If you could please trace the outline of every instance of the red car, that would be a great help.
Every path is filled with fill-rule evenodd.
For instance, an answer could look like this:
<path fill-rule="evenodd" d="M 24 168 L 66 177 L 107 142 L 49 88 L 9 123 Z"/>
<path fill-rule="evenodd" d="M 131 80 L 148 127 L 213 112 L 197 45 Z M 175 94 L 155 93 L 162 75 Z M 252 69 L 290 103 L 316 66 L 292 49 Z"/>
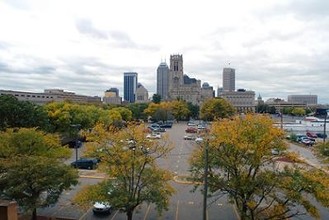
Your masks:
<path fill-rule="evenodd" d="M 314 133 L 310 132 L 306 132 L 307 137 L 316 138 L 317 138 L 317 135 Z"/>
<path fill-rule="evenodd" d="M 199 130 L 195 127 L 189 127 L 184 131 L 187 133 L 197 133 L 198 131 Z"/>

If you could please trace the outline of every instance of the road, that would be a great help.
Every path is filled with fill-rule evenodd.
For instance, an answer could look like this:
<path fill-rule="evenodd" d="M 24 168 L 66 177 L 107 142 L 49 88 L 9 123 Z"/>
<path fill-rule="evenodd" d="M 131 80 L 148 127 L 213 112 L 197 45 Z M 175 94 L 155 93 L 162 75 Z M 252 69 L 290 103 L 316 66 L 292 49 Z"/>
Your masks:
<path fill-rule="evenodd" d="M 156 219 L 184 220 L 197 219 L 202 219 L 203 196 L 199 190 L 193 193 L 193 185 L 189 184 L 172 181 L 171 184 L 175 188 L 176 192 L 170 200 L 170 204 L 168 210 L 163 212 L 161 217 L 157 212 L 153 204 L 144 204 L 136 209 L 133 219 L 149 220 Z M 95 175 L 88 175 L 88 172 L 92 173 L 94 171 L 84 171 L 83 173 L 87 178 L 80 178 L 80 184 L 72 190 L 64 193 L 61 197 L 60 201 L 53 207 L 38 210 L 38 213 L 45 216 L 59 217 L 63 218 L 85 220 L 103 219 L 120 220 L 126 219 L 126 214 L 118 211 L 113 212 L 110 216 L 106 216 L 102 217 L 93 215 L 91 209 L 85 211 L 80 209 L 72 204 L 71 199 L 79 189 L 80 189 L 85 185 L 94 184 L 102 180 L 101 178 L 91 178 Z M 183 137 L 185 135 L 186 123 L 174 124 L 173 128 L 169 129 L 168 128 L 166 134 L 173 145 L 173 149 L 168 157 L 159 161 L 159 165 L 164 168 L 171 171 L 175 176 L 185 176 L 189 174 L 188 158 L 194 148 L 199 147 L 194 141 L 184 140 Z M 233 220 L 238 219 L 237 213 L 232 205 L 228 203 L 226 197 L 215 200 L 209 199 L 207 211 L 208 215 L 208 220 L 217 219 L 219 218 Z M 72 149 L 72 157 L 70 161 L 75 160 L 75 149 Z M 83 151 L 83 148 L 79 150 L 79 156 L 81 156 Z"/>

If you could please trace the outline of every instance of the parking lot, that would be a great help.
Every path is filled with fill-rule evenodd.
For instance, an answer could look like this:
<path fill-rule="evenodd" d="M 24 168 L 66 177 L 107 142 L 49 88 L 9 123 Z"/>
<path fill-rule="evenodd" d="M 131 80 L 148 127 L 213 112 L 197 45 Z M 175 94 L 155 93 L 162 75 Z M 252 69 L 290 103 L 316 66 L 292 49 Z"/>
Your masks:
<path fill-rule="evenodd" d="M 176 177 L 189 175 L 189 171 L 188 158 L 195 147 L 201 147 L 193 140 L 184 140 L 184 136 L 188 133 L 184 132 L 188 126 L 186 123 L 175 123 L 172 128 L 168 128 L 163 134 L 168 136 L 174 147 L 168 158 L 159 160 L 160 166 L 172 172 L 176 178 L 171 182 L 176 191 L 175 195 L 170 200 L 170 204 L 168 210 L 159 215 L 153 204 L 144 204 L 135 209 L 134 219 L 173 219 L 177 220 L 202 219 L 202 206 L 203 197 L 199 189 L 193 194 L 193 185 L 183 181 Z M 80 184 L 72 190 L 64 193 L 56 206 L 44 209 L 39 209 L 38 213 L 45 216 L 72 219 L 86 220 L 103 219 L 109 219 L 118 220 L 127 218 L 124 212 L 115 211 L 109 216 L 94 216 L 91 209 L 87 210 L 82 210 L 72 203 L 72 198 L 79 189 L 86 185 L 94 184 L 100 181 L 104 178 L 104 174 L 99 173 L 93 170 L 80 170 Z M 217 199 L 208 199 L 208 219 L 218 219 L 219 215 L 222 219 L 238 219 L 236 212 L 231 204 L 228 203 L 225 197 Z M 72 149 L 72 161 L 75 157 L 75 149 Z M 79 150 L 79 155 L 83 153 L 83 148 Z"/>

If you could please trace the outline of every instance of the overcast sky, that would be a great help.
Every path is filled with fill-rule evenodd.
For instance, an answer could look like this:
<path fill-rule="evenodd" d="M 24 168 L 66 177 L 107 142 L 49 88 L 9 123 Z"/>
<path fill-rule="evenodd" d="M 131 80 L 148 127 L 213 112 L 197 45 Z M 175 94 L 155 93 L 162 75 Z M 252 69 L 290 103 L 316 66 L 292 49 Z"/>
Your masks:
<path fill-rule="evenodd" d="M 318 102 L 324 104 L 329 102 L 329 0 L 323 0 L 201 0 L 168 0 L 164 1 L 152 0 L 122 0 L 118 1 L 98 0 L 0 0 L 0 89 L 39 92 L 45 89 L 58 88 L 84 95 L 103 96 L 105 90 L 115 86 L 123 93 L 123 73 L 130 71 L 138 72 L 138 81 L 144 85 L 151 95 L 156 92 L 156 70 L 161 61 L 166 60 L 169 66 L 169 59 L 171 54 L 182 54 L 184 62 L 184 73 L 190 76 L 201 80 L 201 83 L 207 82 L 216 89 L 222 86 L 222 69 L 229 66 L 236 69 L 236 89 L 242 88 L 256 92 L 256 97 L 260 94 L 265 100 L 272 97 L 287 99 L 287 95 L 300 94 L 318 95 Z"/>

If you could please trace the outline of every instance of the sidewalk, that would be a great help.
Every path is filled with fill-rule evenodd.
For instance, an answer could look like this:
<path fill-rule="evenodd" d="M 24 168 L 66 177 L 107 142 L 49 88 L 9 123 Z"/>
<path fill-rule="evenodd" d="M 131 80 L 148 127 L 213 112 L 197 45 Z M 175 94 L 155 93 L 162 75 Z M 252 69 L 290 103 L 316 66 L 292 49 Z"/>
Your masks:
<path fill-rule="evenodd" d="M 328 165 L 321 162 L 314 154 L 312 150 L 312 148 L 308 148 L 296 145 L 296 144 L 288 142 L 289 148 L 288 146 L 288 151 L 297 153 L 304 162 L 313 167 L 321 170 L 329 174 Z"/>
<path fill-rule="evenodd" d="M 82 178 L 88 178 L 99 179 L 103 179 L 108 178 L 106 174 L 104 173 L 102 173 L 96 170 L 85 170 L 79 169 L 79 177 Z"/>

